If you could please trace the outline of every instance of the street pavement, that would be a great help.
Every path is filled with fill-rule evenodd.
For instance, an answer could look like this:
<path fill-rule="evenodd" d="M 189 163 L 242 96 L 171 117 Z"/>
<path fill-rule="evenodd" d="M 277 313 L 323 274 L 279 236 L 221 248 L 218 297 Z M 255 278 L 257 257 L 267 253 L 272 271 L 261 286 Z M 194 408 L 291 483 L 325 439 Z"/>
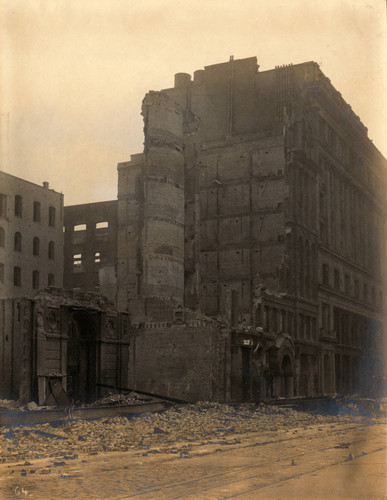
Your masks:
<path fill-rule="evenodd" d="M 153 499 L 170 499 L 174 498 L 201 499 L 257 498 L 262 499 L 387 499 L 387 427 L 384 417 L 371 418 L 357 417 L 352 419 L 329 419 L 325 422 L 297 425 L 270 430 L 224 433 L 221 437 L 202 440 L 183 440 L 170 447 L 148 445 L 144 448 L 136 448 L 122 452 L 94 452 L 69 455 L 60 459 L 56 456 L 0 464 L 0 498 L 67 499 L 123 499 L 130 498 Z"/>

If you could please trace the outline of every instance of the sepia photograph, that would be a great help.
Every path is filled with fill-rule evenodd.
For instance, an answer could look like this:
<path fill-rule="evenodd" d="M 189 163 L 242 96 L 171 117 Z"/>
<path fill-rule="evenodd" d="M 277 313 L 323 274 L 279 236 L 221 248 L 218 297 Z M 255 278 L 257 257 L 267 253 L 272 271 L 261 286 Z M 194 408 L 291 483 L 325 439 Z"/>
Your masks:
<path fill-rule="evenodd" d="M 142 0 L 1 0 L 0 5 L 0 498 L 48 500 L 190 499 L 349 500 L 387 499 L 387 327 L 386 323 L 387 219 L 387 16 L 385 0 Z"/>

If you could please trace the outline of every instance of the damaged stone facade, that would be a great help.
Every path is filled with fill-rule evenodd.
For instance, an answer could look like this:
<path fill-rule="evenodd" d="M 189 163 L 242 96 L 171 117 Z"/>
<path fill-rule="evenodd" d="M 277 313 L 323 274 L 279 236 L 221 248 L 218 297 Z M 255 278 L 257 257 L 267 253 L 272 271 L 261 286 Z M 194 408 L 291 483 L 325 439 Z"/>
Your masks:
<path fill-rule="evenodd" d="M 286 66 L 259 73 L 256 57 L 208 66 L 190 75 L 181 73 L 176 75 L 174 88 L 146 94 L 142 107 L 145 139 L 143 152 L 118 165 L 118 237 L 117 298 L 118 308 L 131 314 L 133 328 L 143 329 L 143 339 L 148 338 L 151 324 L 173 328 L 177 321 L 187 325 L 192 313 L 217 321 L 230 333 L 229 351 L 224 354 L 224 365 L 230 367 L 229 389 L 224 393 L 232 400 L 255 400 L 273 396 L 314 395 L 369 390 L 374 376 L 371 367 L 379 362 L 382 349 L 385 272 L 385 213 L 386 161 L 368 138 L 366 128 L 314 62 Z M 168 347 L 155 341 L 157 348 L 148 350 L 149 358 Z M 136 378 L 140 388 L 148 383 L 146 376 Z M 195 350 L 187 348 L 187 359 Z"/>
<path fill-rule="evenodd" d="M 68 405 L 71 401 L 89 402 L 115 388 L 120 387 L 128 378 L 129 319 L 125 313 L 117 313 L 113 304 L 100 295 L 84 292 L 74 292 L 51 288 L 39 292 L 34 299 L 18 298 L 0 300 L 0 344 L 2 348 L 2 354 L 0 374 L 0 398 L 17 399 L 23 402 L 34 400 L 41 405 Z"/>

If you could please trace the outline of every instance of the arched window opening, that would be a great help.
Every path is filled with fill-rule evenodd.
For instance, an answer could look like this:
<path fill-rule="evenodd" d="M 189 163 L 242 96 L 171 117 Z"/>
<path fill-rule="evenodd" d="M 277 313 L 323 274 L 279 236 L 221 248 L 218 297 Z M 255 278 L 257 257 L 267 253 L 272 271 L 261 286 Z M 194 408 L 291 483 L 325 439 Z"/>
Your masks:
<path fill-rule="evenodd" d="M 19 252 L 21 251 L 22 237 L 20 232 L 16 232 L 14 236 L 14 250 Z"/>
<path fill-rule="evenodd" d="M 40 241 L 38 237 L 34 237 L 33 242 L 33 255 L 38 256 L 40 252 Z"/>
<path fill-rule="evenodd" d="M 53 241 L 50 241 L 48 245 L 48 257 L 50 260 L 54 260 L 55 252 L 55 245 Z"/>

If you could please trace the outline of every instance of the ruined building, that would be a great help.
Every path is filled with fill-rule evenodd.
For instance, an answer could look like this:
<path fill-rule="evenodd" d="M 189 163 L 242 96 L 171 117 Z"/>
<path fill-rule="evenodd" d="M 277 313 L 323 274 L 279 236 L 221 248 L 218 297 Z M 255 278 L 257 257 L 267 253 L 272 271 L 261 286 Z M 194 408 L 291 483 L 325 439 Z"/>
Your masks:
<path fill-rule="evenodd" d="M 117 254 L 117 200 L 101 202 L 70 206 L 66 206 L 64 212 L 64 227 L 65 231 L 64 246 L 65 261 L 64 266 L 64 288 L 68 289 L 89 291 L 103 294 L 112 301 L 116 301 L 116 276 Z"/>
<path fill-rule="evenodd" d="M 367 136 L 367 129 L 314 61 L 260 72 L 255 57 L 208 66 L 189 75 L 176 74 L 174 88 L 146 94 L 142 106 L 145 139 L 143 152 L 118 165 L 118 217 L 117 308 L 132 315 L 131 385 L 179 397 L 201 398 L 200 385 L 213 384 L 204 397 L 227 400 L 256 399 L 281 395 L 313 395 L 362 390 L 367 392 L 375 381 L 373 369 L 381 362 L 385 276 L 385 215 L 386 161 Z"/>

